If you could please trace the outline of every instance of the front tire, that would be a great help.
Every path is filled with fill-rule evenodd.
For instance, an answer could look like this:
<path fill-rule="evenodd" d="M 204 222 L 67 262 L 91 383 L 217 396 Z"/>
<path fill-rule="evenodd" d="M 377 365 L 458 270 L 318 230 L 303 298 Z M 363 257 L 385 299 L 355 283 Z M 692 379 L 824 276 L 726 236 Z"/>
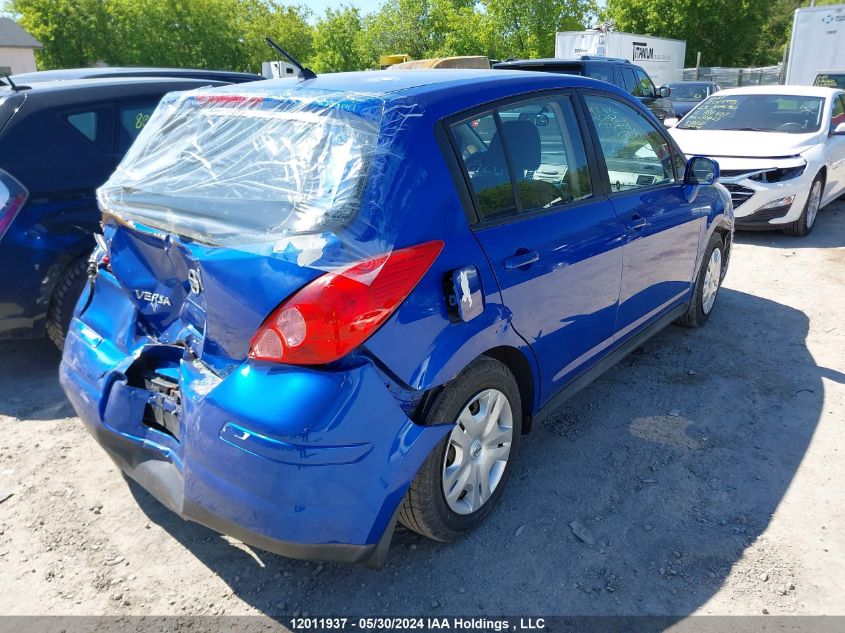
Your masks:
<path fill-rule="evenodd" d="M 724 244 L 719 234 L 714 233 L 711 237 L 706 248 L 693 293 L 693 297 L 686 314 L 679 318 L 676 323 L 683 326 L 696 328 L 702 326 L 709 318 L 713 310 L 724 273 L 726 262 L 726 256 L 724 250 Z"/>
<path fill-rule="evenodd" d="M 787 225 L 783 230 L 784 234 L 802 237 L 807 235 L 813 230 L 818 213 L 820 209 L 824 186 L 824 178 L 821 173 L 816 176 L 811 185 L 808 197 L 801 215 L 798 219 Z"/>
<path fill-rule="evenodd" d="M 457 377 L 447 384 L 438 396 L 425 420 L 426 425 L 452 421 L 455 427 L 435 448 L 425 461 L 411 484 L 400 510 L 399 519 L 409 529 L 434 540 L 449 542 L 478 526 L 487 516 L 501 497 L 517 454 L 522 426 L 522 404 L 516 380 L 506 366 L 492 358 L 480 357 L 474 361 Z"/>

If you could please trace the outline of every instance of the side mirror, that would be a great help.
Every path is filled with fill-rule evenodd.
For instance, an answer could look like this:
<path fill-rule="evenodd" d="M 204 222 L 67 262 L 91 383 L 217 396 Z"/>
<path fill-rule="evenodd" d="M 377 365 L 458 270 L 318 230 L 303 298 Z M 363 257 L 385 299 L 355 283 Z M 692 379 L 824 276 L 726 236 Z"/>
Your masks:
<path fill-rule="evenodd" d="M 657 95 L 662 98 L 666 98 L 670 96 L 671 94 L 671 88 L 665 85 L 660 87 L 657 91 Z"/>
<path fill-rule="evenodd" d="M 718 181 L 720 171 L 718 163 L 711 159 L 700 156 L 695 156 L 688 161 L 685 172 L 684 185 L 711 185 Z"/>
<path fill-rule="evenodd" d="M 668 128 L 673 128 L 677 126 L 679 122 L 679 119 L 675 117 L 669 117 L 663 120 L 663 122 L 665 127 Z"/>
<path fill-rule="evenodd" d="M 836 125 L 832 132 L 833 135 L 845 135 L 845 122 L 843 122 Z"/>

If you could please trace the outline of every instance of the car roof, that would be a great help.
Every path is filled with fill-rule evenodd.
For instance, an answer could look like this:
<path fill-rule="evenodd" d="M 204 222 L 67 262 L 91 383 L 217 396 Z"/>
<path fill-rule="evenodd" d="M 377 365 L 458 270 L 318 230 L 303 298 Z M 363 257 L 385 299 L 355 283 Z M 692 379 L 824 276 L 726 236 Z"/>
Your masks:
<path fill-rule="evenodd" d="M 572 87 L 592 87 L 625 95 L 626 93 L 607 83 L 589 78 L 572 75 L 514 70 L 468 69 L 407 69 L 401 70 L 365 71 L 324 74 L 303 82 L 286 79 L 269 80 L 223 87 L 220 92 L 248 95 L 252 93 L 272 96 L 275 89 L 281 98 L 296 98 L 296 92 L 301 90 L 304 97 L 322 93 L 346 95 L 351 99 L 365 98 L 390 100 L 410 96 L 421 102 L 430 103 L 448 101 L 452 96 L 470 91 L 475 91 L 477 103 L 536 90 Z M 459 109 L 461 104 L 455 101 L 455 107 Z"/>
<path fill-rule="evenodd" d="M 33 94 L 67 92 L 106 90 L 110 88 L 125 89 L 161 86 L 166 88 L 172 86 L 174 90 L 187 84 L 199 87 L 208 85 L 219 86 L 229 84 L 221 80 L 174 77 L 121 77 L 119 78 L 81 79 L 69 80 L 41 81 L 30 84 L 20 84 L 15 82 L 19 93 Z M 0 90 L 12 91 L 9 86 L 0 86 Z"/>
<path fill-rule="evenodd" d="M 319 90 L 376 96 L 407 92 L 422 94 L 447 89 L 468 83 L 487 86 L 531 82 L 553 85 L 563 82 L 575 85 L 595 84 L 605 87 L 606 83 L 572 75 L 554 75 L 549 73 L 517 71 L 504 72 L 487 69 L 415 69 L 364 71 L 318 75 L 316 79 L 294 83 L 289 79 L 270 79 L 261 82 L 242 84 L 233 89 L 239 92 L 259 91 L 264 92 L 278 88 L 281 92 L 288 93 L 292 87 L 307 90 Z"/>
<path fill-rule="evenodd" d="M 41 71 L 12 75 L 12 80 L 16 83 L 39 82 L 48 81 L 121 77 L 168 77 L 191 78 L 211 78 L 222 79 L 235 82 L 242 82 L 263 79 L 262 75 L 232 71 L 226 71 L 199 69 L 142 67 L 99 67 L 97 68 L 78 68 Z"/>
<path fill-rule="evenodd" d="M 717 94 L 721 96 L 741 95 L 745 94 L 795 96 L 820 97 L 826 98 L 837 92 L 842 92 L 839 89 L 814 86 L 784 85 L 770 85 L 766 86 L 754 86 L 724 89 Z"/>
<path fill-rule="evenodd" d="M 44 108 L 87 105 L 92 103 L 112 100 L 161 98 L 165 93 L 199 89 L 229 86 L 228 82 L 208 79 L 172 78 L 111 78 L 101 79 L 38 82 L 24 88 L 20 86 L 16 91 L 5 85 L 0 85 L 0 103 L 10 100 L 18 104 L 26 103 L 26 113 L 31 114 Z"/>
<path fill-rule="evenodd" d="M 502 61 L 494 65 L 498 68 L 536 66 L 570 65 L 590 63 L 623 64 L 632 64 L 628 59 L 600 56 L 586 56 L 574 58 L 544 58 Z"/>

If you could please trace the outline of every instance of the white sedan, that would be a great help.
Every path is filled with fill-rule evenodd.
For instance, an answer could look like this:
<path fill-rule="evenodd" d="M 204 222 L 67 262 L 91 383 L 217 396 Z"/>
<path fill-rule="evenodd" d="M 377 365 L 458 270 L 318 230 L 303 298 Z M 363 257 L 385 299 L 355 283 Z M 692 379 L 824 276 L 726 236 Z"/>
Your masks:
<path fill-rule="evenodd" d="M 667 119 L 666 123 L 683 152 L 689 157 L 701 155 L 714 159 L 720 164 L 720 182 L 730 191 L 735 211 L 736 228 L 781 230 L 792 235 L 804 236 L 812 231 L 819 209 L 845 193 L 845 91 L 830 88 L 789 86 L 758 86 L 724 90 L 706 99 L 679 122 Z"/>

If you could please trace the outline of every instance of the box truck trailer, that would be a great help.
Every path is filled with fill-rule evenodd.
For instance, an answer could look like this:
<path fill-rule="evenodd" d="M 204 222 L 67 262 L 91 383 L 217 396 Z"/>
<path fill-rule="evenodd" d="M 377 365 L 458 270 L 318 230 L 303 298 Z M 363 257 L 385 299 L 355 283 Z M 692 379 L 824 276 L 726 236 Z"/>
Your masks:
<path fill-rule="evenodd" d="M 796 85 L 813 85 L 818 75 L 832 75 L 845 73 L 845 4 L 796 9 L 794 16 L 792 34 L 787 62 L 786 83 Z"/>
<path fill-rule="evenodd" d="M 644 68 L 658 87 L 670 82 L 683 80 L 683 72 L 686 47 L 686 41 L 613 31 L 587 30 L 587 31 L 556 32 L 555 57 L 561 59 L 569 59 L 578 58 L 584 55 L 613 57 L 626 59 Z"/>

